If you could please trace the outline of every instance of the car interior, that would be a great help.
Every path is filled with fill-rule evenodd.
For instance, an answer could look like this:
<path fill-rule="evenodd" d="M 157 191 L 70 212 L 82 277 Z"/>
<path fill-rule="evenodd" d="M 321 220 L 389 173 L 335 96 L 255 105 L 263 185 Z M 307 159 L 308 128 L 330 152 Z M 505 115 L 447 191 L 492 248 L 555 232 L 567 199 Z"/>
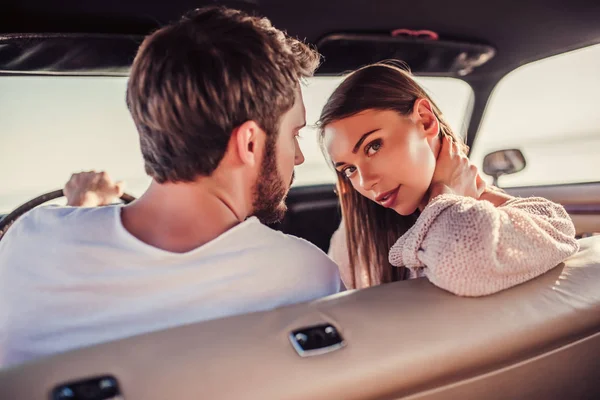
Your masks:
<path fill-rule="evenodd" d="M 424 278 L 388 284 L 364 290 L 349 291 L 309 303 L 178 327 L 67 352 L 0 370 L 0 399 L 169 399 L 174 398 L 257 399 L 589 399 L 600 398 L 600 236 L 600 176 L 582 181 L 511 185 L 509 180 L 535 165 L 535 158 L 522 149 L 495 147 L 495 151 L 479 150 L 486 113 L 504 78 L 529 64 L 600 44 L 600 3 L 592 1 L 538 0 L 488 3 L 470 0 L 428 2 L 336 0 L 163 1 L 154 3 L 131 0 L 77 2 L 73 1 L 9 0 L 0 14 L 0 78 L 31 76 L 126 77 L 137 47 L 145 35 L 199 6 L 218 3 L 266 16 L 278 27 L 315 45 L 324 57 L 318 76 L 339 76 L 365 64 L 388 59 L 403 60 L 417 77 L 447 77 L 465 82 L 473 90 L 463 134 L 484 172 L 512 196 L 542 196 L 563 205 L 574 221 L 582 251 L 542 276 L 511 289 L 481 298 L 460 298 L 435 287 Z M 334 184 L 330 182 L 292 187 L 287 199 L 288 214 L 272 228 L 309 240 L 325 252 L 342 218 Z M 62 194 L 58 187 L 47 187 L 47 191 L 0 219 L 0 237 L 20 214 Z M 569 143 L 568 131 L 559 140 Z M 600 123 L 592 134 L 600 137 Z"/>

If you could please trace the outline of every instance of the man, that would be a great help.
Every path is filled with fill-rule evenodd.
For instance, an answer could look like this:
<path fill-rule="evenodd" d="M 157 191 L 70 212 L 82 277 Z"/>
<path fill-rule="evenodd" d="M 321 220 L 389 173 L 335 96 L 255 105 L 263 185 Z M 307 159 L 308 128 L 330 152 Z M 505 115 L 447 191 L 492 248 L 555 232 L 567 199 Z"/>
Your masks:
<path fill-rule="evenodd" d="M 147 174 L 153 178 L 148 191 L 131 205 L 92 208 L 50 207 L 35 209 L 15 222 L 0 244 L 0 366 L 14 364 L 44 355 L 164 328 L 315 299 L 339 291 L 340 280 L 336 265 L 320 250 L 308 242 L 269 229 L 260 223 L 279 220 L 285 211 L 284 200 L 292 180 L 294 166 L 304 162 L 296 136 L 305 123 L 305 112 L 298 82 L 314 73 L 320 55 L 271 26 L 270 21 L 225 8 L 209 8 L 196 11 L 149 36 L 142 44 L 133 64 L 127 90 L 127 103 L 138 131 Z M 91 191 L 66 188 L 71 204 L 101 203 Z M 77 176 L 88 184 L 107 177 L 90 174 Z"/>

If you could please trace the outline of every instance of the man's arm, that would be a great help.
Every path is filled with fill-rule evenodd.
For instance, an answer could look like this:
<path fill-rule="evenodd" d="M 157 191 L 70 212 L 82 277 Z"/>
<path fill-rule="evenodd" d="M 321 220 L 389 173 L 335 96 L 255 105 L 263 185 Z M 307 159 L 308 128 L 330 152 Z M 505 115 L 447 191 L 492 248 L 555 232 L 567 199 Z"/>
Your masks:
<path fill-rule="evenodd" d="M 124 182 L 114 182 L 107 172 L 103 172 L 88 171 L 73 174 L 64 187 L 64 193 L 67 199 L 67 205 L 79 207 L 92 207 L 106 205 L 118 202 L 119 198 L 124 194 Z"/>

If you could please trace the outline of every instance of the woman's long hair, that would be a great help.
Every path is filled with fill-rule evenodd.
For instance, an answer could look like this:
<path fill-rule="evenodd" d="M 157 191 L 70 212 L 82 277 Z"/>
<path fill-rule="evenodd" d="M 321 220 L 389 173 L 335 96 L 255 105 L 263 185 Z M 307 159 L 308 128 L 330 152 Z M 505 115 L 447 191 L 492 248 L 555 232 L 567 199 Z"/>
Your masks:
<path fill-rule="evenodd" d="M 408 278 L 408 271 L 404 268 L 395 268 L 388 262 L 388 252 L 397 239 L 413 226 L 418 216 L 418 212 L 409 216 L 401 216 L 393 210 L 381 206 L 358 193 L 344 174 L 337 171 L 337 190 L 341 206 L 343 220 L 345 225 L 352 280 L 344 283 L 350 288 L 367 287 Z M 439 122 L 440 134 L 450 136 L 458 143 L 463 143 L 453 132 L 443 117 L 441 112 L 423 88 L 419 86 L 408 71 L 401 68 L 396 64 L 380 63 L 364 67 L 350 74 L 331 95 L 323 109 L 318 124 L 320 130 L 319 139 L 323 153 L 328 158 L 323 142 L 324 127 L 332 123 L 367 110 L 388 110 L 395 111 L 404 116 L 409 116 L 417 99 L 424 98 L 430 100 L 435 115 Z M 465 155 L 468 149 L 464 144 Z"/>

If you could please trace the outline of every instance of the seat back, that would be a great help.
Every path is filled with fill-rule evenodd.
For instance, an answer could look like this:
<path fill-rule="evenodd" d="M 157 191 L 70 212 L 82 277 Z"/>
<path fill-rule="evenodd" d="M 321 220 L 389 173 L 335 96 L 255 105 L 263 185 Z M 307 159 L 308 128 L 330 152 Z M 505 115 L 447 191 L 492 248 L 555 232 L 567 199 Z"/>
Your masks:
<path fill-rule="evenodd" d="M 51 390 L 58 384 L 96 376 L 111 375 L 117 378 L 125 399 L 153 400 L 199 398 L 240 399 L 449 399 L 533 399 L 600 398 L 600 236 L 581 240 L 581 251 L 551 271 L 529 282 L 494 295 L 480 298 L 460 298 L 435 287 L 424 279 L 399 282 L 364 290 L 344 293 L 309 303 L 174 328 L 64 353 L 0 371 L 1 398 L 28 399 L 47 399 Z M 338 328 L 346 345 L 338 350 L 311 357 L 300 357 L 290 342 L 291 330 L 327 322 Z"/>

